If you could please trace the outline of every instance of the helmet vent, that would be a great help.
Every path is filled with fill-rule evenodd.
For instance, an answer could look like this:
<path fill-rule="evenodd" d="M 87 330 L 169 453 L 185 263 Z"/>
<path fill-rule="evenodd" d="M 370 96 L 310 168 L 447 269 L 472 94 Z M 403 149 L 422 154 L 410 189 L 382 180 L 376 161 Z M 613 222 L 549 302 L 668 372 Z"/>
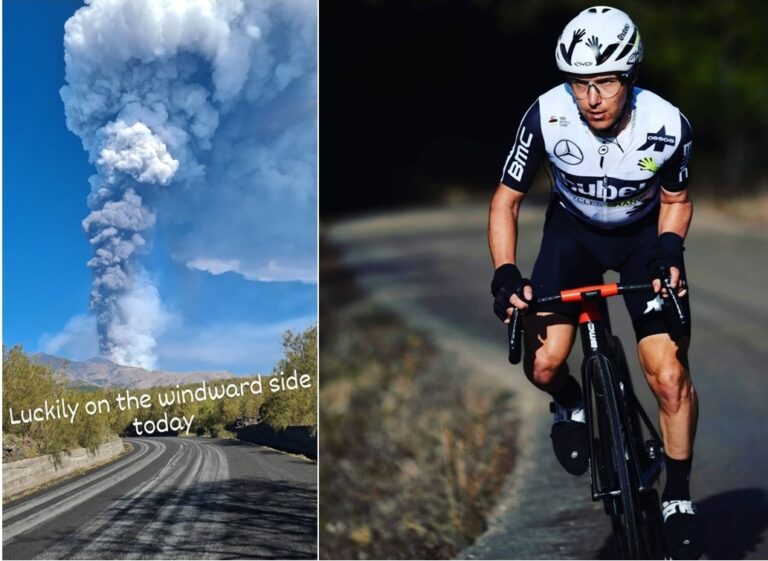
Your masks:
<path fill-rule="evenodd" d="M 597 65 L 603 64 L 616 50 L 619 46 L 619 43 L 613 43 L 607 47 L 604 52 L 597 56 Z"/>
<path fill-rule="evenodd" d="M 590 13 L 597 13 L 597 9 L 595 8 L 591 8 L 587 11 Z"/>

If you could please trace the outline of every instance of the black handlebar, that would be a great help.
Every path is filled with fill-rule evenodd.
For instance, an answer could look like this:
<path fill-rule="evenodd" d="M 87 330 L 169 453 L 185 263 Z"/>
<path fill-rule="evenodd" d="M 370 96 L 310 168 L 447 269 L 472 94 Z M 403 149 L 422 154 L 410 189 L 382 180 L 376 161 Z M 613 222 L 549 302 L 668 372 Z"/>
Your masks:
<path fill-rule="evenodd" d="M 519 309 L 514 309 L 508 325 L 508 338 L 509 350 L 508 359 L 511 364 L 519 364 L 522 354 L 522 334 L 523 328 L 522 315 Z M 675 310 L 670 319 L 673 324 L 670 329 L 672 335 L 681 332 L 689 323 L 679 298 L 671 286 L 669 274 L 666 268 L 662 268 L 661 273 L 662 283 L 666 289 L 672 303 L 671 307 Z M 616 285 L 617 291 L 610 295 L 632 293 L 647 292 L 652 290 L 652 283 L 631 285 Z M 562 300 L 562 293 L 536 298 L 531 302 L 531 306 L 538 304 L 560 301 Z M 581 293 L 582 300 L 607 297 L 599 291 L 593 290 Z"/>
<path fill-rule="evenodd" d="M 515 308 L 508 324 L 509 350 L 508 360 L 512 364 L 517 364 L 521 361 L 522 347 L 522 318 L 520 310 Z"/>

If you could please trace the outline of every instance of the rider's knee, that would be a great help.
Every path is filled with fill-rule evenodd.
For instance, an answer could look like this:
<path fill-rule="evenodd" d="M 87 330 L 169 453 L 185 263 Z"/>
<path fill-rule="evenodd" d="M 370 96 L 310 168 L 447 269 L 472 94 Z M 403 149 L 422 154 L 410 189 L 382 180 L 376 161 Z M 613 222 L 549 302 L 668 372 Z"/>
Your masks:
<path fill-rule="evenodd" d="M 545 388 L 552 384 L 555 380 L 563 365 L 564 361 L 546 353 L 539 352 L 526 369 L 526 373 L 529 379 L 537 386 L 541 388 Z"/>
<path fill-rule="evenodd" d="M 688 372 L 680 362 L 675 361 L 672 363 L 663 365 L 654 372 L 648 373 L 652 381 L 651 386 L 662 408 L 668 413 L 673 413 L 677 412 L 684 401 L 688 400 L 694 391 Z"/>

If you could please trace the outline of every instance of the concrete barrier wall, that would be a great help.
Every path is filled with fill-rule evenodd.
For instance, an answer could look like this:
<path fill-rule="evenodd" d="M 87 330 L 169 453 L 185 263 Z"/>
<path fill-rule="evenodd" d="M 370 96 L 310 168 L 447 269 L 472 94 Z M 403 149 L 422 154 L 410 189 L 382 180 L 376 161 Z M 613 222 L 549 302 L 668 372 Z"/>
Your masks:
<path fill-rule="evenodd" d="M 121 454 L 124 449 L 122 440 L 119 439 L 102 444 L 95 452 L 90 452 L 84 448 L 80 448 L 61 453 L 57 455 L 46 455 L 2 464 L 3 494 L 4 500 L 17 494 L 75 472 L 109 460 Z"/>
<path fill-rule="evenodd" d="M 265 445 L 280 450 L 302 454 L 313 459 L 317 459 L 317 434 L 313 432 L 313 427 L 307 426 L 299 426 L 289 427 L 282 431 L 277 431 L 268 425 L 264 424 L 259 424 L 248 426 L 235 431 L 239 440 Z"/>

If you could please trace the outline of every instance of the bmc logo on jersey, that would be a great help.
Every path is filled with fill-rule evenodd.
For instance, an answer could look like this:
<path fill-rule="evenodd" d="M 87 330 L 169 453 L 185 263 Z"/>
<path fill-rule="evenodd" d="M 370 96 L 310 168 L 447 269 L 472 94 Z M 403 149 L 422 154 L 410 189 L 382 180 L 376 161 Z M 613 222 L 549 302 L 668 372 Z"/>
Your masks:
<path fill-rule="evenodd" d="M 640 150 L 646 150 L 653 146 L 653 151 L 663 151 L 667 145 L 674 146 L 676 140 L 676 136 L 666 135 L 665 126 L 662 126 L 658 132 L 654 133 L 648 133 L 647 136 L 646 143 L 637 149 Z"/>
<path fill-rule="evenodd" d="M 533 137 L 533 133 L 528 133 L 526 138 L 526 129 L 522 125 L 518 141 L 510 154 L 512 161 L 507 171 L 516 181 L 521 182 Z"/>
<path fill-rule="evenodd" d="M 687 180 L 689 174 L 688 170 L 688 166 L 690 158 L 692 146 L 692 141 L 689 141 L 684 145 L 683 150 L 683 158 L 681 161 L 680 169 L 678 177 L 679 182 L 683 182 Z"/>

